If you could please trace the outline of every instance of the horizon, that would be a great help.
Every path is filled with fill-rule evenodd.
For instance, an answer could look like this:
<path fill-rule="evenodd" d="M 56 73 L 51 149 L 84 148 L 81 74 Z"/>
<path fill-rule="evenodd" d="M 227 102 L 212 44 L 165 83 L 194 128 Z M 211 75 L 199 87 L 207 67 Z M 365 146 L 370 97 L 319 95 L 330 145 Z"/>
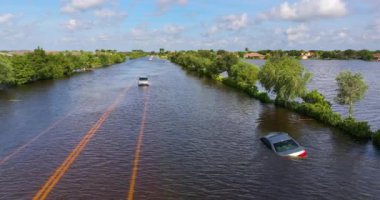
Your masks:
<path fill-rule="evenodd" d="M 376 52 L 374 53 L 380 52 L 380 49 L 369 50 L 367 49 L 334 49 L 330 50 L 312 49 L 308 50 L 302 49 L 287 49 L 289 50 L 281 49 L 265 49 L 251 50 L 245 51 L 243 48 L 242 50 L 230 51 L 223 49 L 195 49 L 185 50 L 181 49 L 175 50 L 171 50 L 171 51 L 164 49 L 164 50 L 169 52 L 182 51 L 197 51 L 202 50 L 209 51 L 213 50 L 214 51 L 222 50 L 230 52 L 253 52 L 251 53 L 262 51 L 282 51 L 286 52 L 291 51 L 303 51 L 307 52 L 326 51 L 341 51 L 343 52 L 347 50 L 352 50 L 357 52 L 358 51 L 367 50 L 371 52 Z M 134 49 L 122 51 L 114 49 L 101 49 L 85 50 L 81 49 L 75 50 L 66 49 L 62 50 L 52 50 L 41 48 L 46 52 L 56 52 L 75 51 L 94 52 L 98 50 L 115 50 L 118 52 L 127 52 L 138 51 L 142 51 L 146 53 L 154 52 L 155 53 L 159 53 L 159 50 L 143 51 L 145 50 L 139 49 Z M 29 52 L 33 52 L 34 50 L 40 48 L 38 47 L 30 49 L 16 49 L 10 50 L 4 49 L 0 49 L 0 52 L 22 52 L 24 51 Z"/>
<path fill-rule="evenodd" d="M 120 51 L 143 50 L 147 52 L 158 51 L 160 47 L 170 51 L 207 49 L 222 49 L 230 51 L 243 51 L 246 47 L 252 51 L 267 50 L 320 50 L 324 51 L 339 50 L 378 50 L 380 45 L 380 15 L 377 11 L 380 7 L 380 2 L 375 0 L 365 0 L 360 2 L 352 0 L 294 0 L 286 1 L 274 0 L 269 2 L 241 0 L 237 3 L 233 3 L 227 0 L 218 1 L 214 0 L 204 2 L 197 0 L 132 0 L 128 1 L 114 0 L 64 0 L 56 1 L 28 0 L 5 0 L 0 10 L 0 50 L 12 51 L 21 50 L 33 50 L 39 46 L 47 51 L 55 51 L 76 50 L 93 51 L 97 49 L 114 49 Z"/>

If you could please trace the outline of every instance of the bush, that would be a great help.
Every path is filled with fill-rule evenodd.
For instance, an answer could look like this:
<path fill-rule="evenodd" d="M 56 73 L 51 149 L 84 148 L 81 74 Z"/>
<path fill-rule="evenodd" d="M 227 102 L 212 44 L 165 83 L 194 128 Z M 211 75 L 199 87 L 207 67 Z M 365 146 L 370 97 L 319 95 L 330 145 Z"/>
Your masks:
<path fill-rule="evenodd" d="M 370 139 L 371 137 L 371 132 L 370 127 L 368 124 L 368 122 L 359 122 L 352 118 L 346 118 L 339 124 L 338 125 L 339 128 L 350 135 L 358 139 Z"/>
<path fill-rule="evenodd" d="M 256 68 L 244 63 L 239 63 L 232 66 L 233 67 L 226 65 L 226 61 L 222 68 L 215 58 L 224 59 L 224 53 L 217 54 L 204 51 L 202 54 L 194 52 L 178 53 L 174 54 L 170 57 L 171 61 L 180 65 L 185 69 L 189 71 L 195 71 L 196 73 L 206 75 L 226 85 L 241 91 L 259 100 L 263 103 L 273 103 L 277 106 L 283 107 L 316 120 L 323 123 L 340 129 L 347 134 L 359 139 L 370 139 L 372 133 L 368 124 L 368 122 L 359 122 L 352 118 L 348 118 L 343 120 L 340 114 L 336 113 L 331 109 L 331 105 L 325 98 L 325 97 L 316 90 L 311 91 L 302 96 L 304 103 L 285 100 L 291 98 L 277 98 L 274 102 L 266 92 L 259 92 L 257 87 L 255 85 L 257 77 L 257 72 Z M 231 73 L 229 78 L 222 78 L 219 76 L 219 72 L 226 69 L 230 69 Z M 380 146 L 380 130 L 373 135 L 373 142 L 379 146 Z M 305 76 L 301 82 L 303 81 L 307 82 L 309 76 Z M 295 88 L 291 87 L 289 89 L 293 90 Z"/>
<path fill-rule="evenodd" d="M 375 146 L 380 147 L 380 129 L 378 130 L 374 133 L 372 137 L 373 143 Z"/>
<path fill-rule="evenodd" d="M 315 104 L 306 103 L 304 103 L 298 108 L 301 113 L 313 118 L 323 123 L 328 125 L 335 126 L 339 124 L 342 120 L 340 115 L 332 111 L 329 105 L 317 103 Z"/>
<path fill-rule="evenodd" d="M 257 88 L 257 86 L 253 85 L 254 86 L 249 85 L 245 85 L 237 83 L 236 81 L 230 78 L 226 78 L 222 80 L 223 84 L 224 84 L 233 88 L 235 88 L 242 91 L 247 94 L 251 97 L 253 97 L 259 100 L 260 102 L 265 103 L 273 103 L 273 102 L 270 98 L 266 92 L 259 92 Z"/>
<path fill-rule="evenodd" d="M 308 103 L 313 104 L 317 103 L 324 104 L 331 106 L 330 102 L 326 101 L 324 96 L 316 90 L 312 90 L 312 91 L 305 94 L 302 98 L 304 102 Z"/>
<path fill-rule="evenodd" d="M 274 100 L 270 99 L 269 95 L 265 92 L 257 92 L 255 98 L 259 99 L 262 103 L 273 103 L 273 101 Z"/>

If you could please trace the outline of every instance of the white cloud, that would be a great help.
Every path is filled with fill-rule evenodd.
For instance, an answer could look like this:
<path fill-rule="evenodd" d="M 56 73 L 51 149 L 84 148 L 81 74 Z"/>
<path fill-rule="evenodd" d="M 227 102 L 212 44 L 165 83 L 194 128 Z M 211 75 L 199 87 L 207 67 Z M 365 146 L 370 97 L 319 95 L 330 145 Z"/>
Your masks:
<path fill-rule="evenodd" d="M 368 27 L 369 29 L 380 32 L 380 18 L 379 20 L 378 18 L 374 20 Z"/>
<path fill-rule="evenodd" d="M 230 30 L 239 30 L 246 27 L 248 23 L 248 18 L 246 13 L 244 13 L 240 15 L 229 15 L 224 17 L 219 21 L 218 25 L 221 29 L 222 28 Z"/>
<path fill-rule="evenodd" d="M 368 40 L 380 40 L 380 19 L 374 19 L 367 27 L 362 34 L 361 39 Z"/>
<path fill-rule="evenodd" d="M 86 30 L 90 29 L 94 26 L 93 22 L 89 21 L 86 22 L 77 20 L 78 19 L 71 19 L 64 23 L 63 24 L 63 28 L 70 31 L 81 30 Z"/>
<path fill-rule="evenodd" d="M 308 34 L 309 29 L 303 24 L 299 25 L 301 26 L 293 27 L 289 27 L 286 31 L 287 37 L 289 42 L 297 42 L 301 40 L 303 40 L 309 37 L 309 32 Z"/>
<path fill-rule="evenodd" d="M 10 13 L 6 13 L 4 14 L 0 14 L 0 24 L 7 23 L 9 23 L 14 17 L 14 15 Z"/>
<path fill-rule="evenodd" d="M 259 20 L 268 20 L 275 19 L 280 20 L 303 21 L 308 21 L 323 18 L 332 18 L 345 16 L 348 12 L 345 2 L 342 0 L 301 0 L 290 5 L 288 2 L 285 2 L 278 7 L 276 7 L 267 12 L 265 12 L 259 15 Z"/>
<path fill-rule="evenodd" d="M 156 0 L 156 2 L 159 8 L 159 11 L 162 13 L 167 11 L 174 5 L 182 5 L 182 6 L 187 4 L 188 2 L 188 0 Z"/>
<path fill-rule="evenodd" d="M 110 40 L 110 36 L 107 34 L 103 33 L 104 34 L 100 34 L 98 37 L 98 39 L 102 41 L 106 41 Z"/>
<path fill-rule="evenodd" d="M 153 35 L 150 31 L 145 28 L 145 26 L 140 26 L 138 27 L 132 28 L 130 31 L 130 36 L 131 36 L 133 40 L 145 40 L 150 38 L 154 36 Z"/>
<path fill-rule="evenodd" d="M 160 48 L 171 49 L 178 49 L 178 47 L 188 48 L 190 44 L 188 38 L 187 41 L 182 33 L 186 29 L 180 25 L 170 24 L 163 26 L 158 29 L 149 29 L 149 24 L 140 24 L 140 25 L 131 29 L 124 37 L 128 38 L 129 44 L 133 46 L 134 49 L 157 50 Z"/>
<path fill-rule="evenodd" d="M 240 15 L 228 15 L 223 17 L 218 20 L 217 21 L 215 25 L 211 26 L 211 27 L 205 35 L 208 36 L 216 33 L 221 30 L 236 31 L 246 28 L 248 25 L 248 15 L 245 13 L 244 13 Z"/>
<path fill-rule="evenodd" d="M 292 27 L 288 28 L 285 32 L 287 36 L 288 42 L 293 43 L 291 44 L 297 43 L 301 44 L 310 43 L 314 43 L 320 40 L 320 36 L 315 35 L 311 35 L 309 28 L 306 25 L 302 24 L 296 27 Z"/>
<path fill-rule="evenodd" d="M 94 11 L 94 15 L 98 18 L 97 22 L 98 22 L 100 26 L 110 26 L 118 24 L 126 19 L 127 15 L 127 13 L 123 11 L 119 11 L 114 9 L 99 9 Z"/>
<path fill-rule="evenodd" d="M 165 27 L 164 25 L 163 31 L 164 33 L 176 35 L 182 33 L 182 32 L 184 29 L 184 27 L 183 26 L 175 25 L 166 25 Z"/>
<path fill-rule="evenodd" d="M 76 20 L 74 19 L 70 19 L 69 21 L 65 23 L 65 28 L 69 30 L 75 30 L 78 26 L 78 24 Z"/>
<path fill-rule="evenodd" d="M 343 39 L 348 37 L 348 35 L 346 31 L 340 31 L 339 33 L 338 31 L 337 37 Z"/>
<path fill-rule="evenodd" d="M 183 32 L 185 28 L 184 27 L 179 25 L 169 24 L 164 26 L 160 29 L 148 29 L 146 24 L 143 24 L 139 26 L 131 29 L 129 33 L 131 38 L 134 40 L 150 40 L 159 38 L 165 41 L 177 39 L 181 37 L 181 33 Z"/>
<path fill-rule="evenodd" d="M 74 13 L 80 11 L 84 11 L 90 9 L 96 8 L 101 6 L 109 0 L 69 0 L 61 9 L 62 12 L 67 13 Z"/>
<path fill-rule="evenodd" d="M 120 12 L 115 10 L 109 9 L 98 9 L 100 10 L 96 10 L 94 13 L 95 16 L 101 18 L 117 18 L 121 17 L 123 18 L 127 16 L 127 13 L 125 12 Z"/>

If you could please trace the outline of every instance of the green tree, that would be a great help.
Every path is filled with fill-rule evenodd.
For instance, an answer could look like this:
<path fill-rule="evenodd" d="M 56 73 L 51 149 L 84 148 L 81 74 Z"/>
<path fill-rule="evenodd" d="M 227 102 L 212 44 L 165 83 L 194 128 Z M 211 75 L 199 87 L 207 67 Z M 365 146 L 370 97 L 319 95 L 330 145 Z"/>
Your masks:
<path fill-rule="evenodd" d="M 352 118 L 353 110 L 353 105 L 356 101 L 357 102 L 363 98 L 365 94 L 368 89 L 368 85 L 365 82 L 362 75 L 359 73 L 352 74 L 350 71 L 342 71 L 336 78 L 336 79 L 338 87 L 337 91 L 338 91 L 337 97 L 335 99 L 336 102 L 342 105 L 349 105 L 349 118 Z"/>
<path fill-rule="evenodd" d="M 232 66 L 231 69 L 231 75 L 230 73 L 231 78 L 235 79 L 238 84 L 242 86 L 254 86 L 256 83 L 258 79 L 259 68 L 254 65 L 244 62 L 238 62 L 238 63 Z"/>
<path fill-rule="evenodd" d="M 313 90 L 307 93 L 303 96 L 302 95 L 302 100 L 303 98 L 304 102 L 312 104 L 320 103 L 321 104 L 325 104 L 329 105 L 329 103 L 321 93 L 320 94 L 317 90 Z"/>
<path fill-rule="evenodd" d="M 345 60 L 346 59 L 356 59 L 356 52 L 355 51 L 351 49 L 348 49 L 344 51 Z"/>
<path fill-rule="evenodd" d="M 12 80 L 13 79 L 12 68 L 11 62 L 8 57 L 0 55 L 0 85 L 4 85 L 9 84 Z"/>
<path fill-rule="evenodd" d="M 45 64 L 48 62 L 48 58 L 45 52 L 42 48 L 39 47 L 36 49 L 31 53 L 27 54 L 27 59 L 28 61 L 31 65 L 36 73 L 34 75 L 36 76 L 31 78 L 34 80 L 45 79 L 47 79 L 51 78 L 51 75 L 49 66 Z"/>
<path fill-rule="evenodd" d="M 164 54 L 165 51 L 164 48 L 160 48 L 159 51 L 160 56 L 161 55 Z"/>
<path fill-rule="evenodd" d="M 358 57 L 363 60 L 367 60 L 368 61 L 373 59 L 373 57 L 372 53 L 368 50 L 363 49 L 363 50 L 358 51 Z"/>
<path fill-rule="evenodd" d="M 311 74 L 301 65 L 300 61 L 294 58 L 288 57 L 272 57 L 264 64 L 259 73 L 259 79 L 261 84 L 267 91 L 276 93 L 276 99 L 281 100 L 287 100 L 292 99 L 303 96 L 306 91 L 306 85 L 311 79 Z"/>
<path fill-rule="evenodd" d="M 27 56 L 23 56 L 19 55 L 20 56 L 13 56 L 12 59 L 12 64 L 14 71 L 14 84 L 17 85 L 21 85 L 35 80 L 34 77 L 36 77 L 36 72 L 33 67 L 29 60 L 28 60 Z"/>
<path fill-rule="evenodd" d="M 223 50 L 219 50 L 217 54 L 219 54 L 218 55 L 214 63 L 214 66 L 213 66 L 215 74 L 218 73 L 220 73 L 226 71 L 230 74 L 231 74 L 231 68 L 234 64 L 238 63 L 239 59 L 235 54 L 228 52 L 227 52 Z"/>

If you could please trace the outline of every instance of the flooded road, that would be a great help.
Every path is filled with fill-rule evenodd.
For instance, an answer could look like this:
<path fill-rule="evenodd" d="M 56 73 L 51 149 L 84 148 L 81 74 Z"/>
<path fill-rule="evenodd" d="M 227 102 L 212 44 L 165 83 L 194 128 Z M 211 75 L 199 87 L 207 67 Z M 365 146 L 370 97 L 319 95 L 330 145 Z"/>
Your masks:
<path fill-rule="evenodd" d="M 369 143 L 357 143 L 338 131 L 283 109 L 263 104 L 229 88 L 188 74 L 179 67 L 163 60 L 143 58 L 87 73 L 79 74 L 69 79 L 40 82 L 0 92 L 0 199 L 29 199 L 35 198 L 60 199 L 265 199 L 376 199 L 380 193 L 380 152 Z M 309 158 L 302 160 L 291 160 L 278 157 L 261 144 L 259 138 L 271 131 L 286 131 L 308 149 Z M 149 75 L 151 87 L 137 87 L 137 76 Z"/>

